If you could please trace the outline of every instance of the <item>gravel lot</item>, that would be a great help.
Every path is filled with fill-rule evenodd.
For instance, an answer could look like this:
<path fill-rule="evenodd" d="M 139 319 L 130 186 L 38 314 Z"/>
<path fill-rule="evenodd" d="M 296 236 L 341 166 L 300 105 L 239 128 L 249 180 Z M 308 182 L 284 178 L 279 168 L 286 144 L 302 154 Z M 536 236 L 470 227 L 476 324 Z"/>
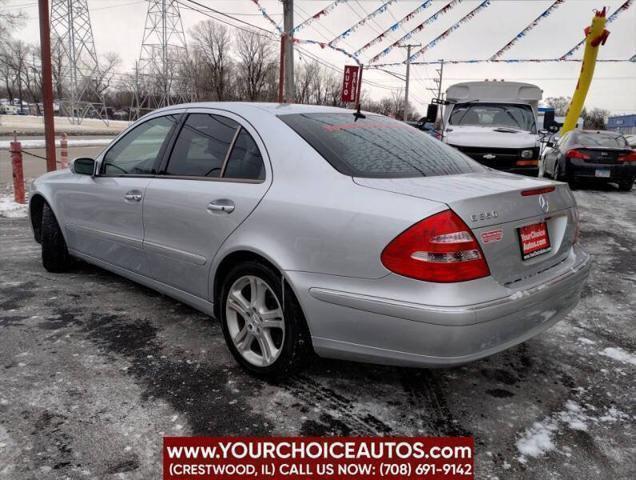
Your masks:
<path fill-rule="evenodd" d="M 80 264 L 72 274 L 56 275 L 44 271 L 26 219 L 0 219 L 0 479 L 157 479 L 161 477 L 161 435 L 247 434 L 258 435 L 474 435 L 476 442 L 476 478 L 607 479 L 636 479 L 635 403 L 636 339 L 636 193 L 622 194 L 609 187 L 576 191 L 582 218 L 582 243 L 594 258 L 594 267 L 582 301 L 566 320 L 524 345 L 464 367 L 441 370 L 399 369 L 316 359 L 309 370 L 281 384 L 268 384 L 245 375 L 231 359 L 216 321 L 166 297 L 88 265 Z"/>

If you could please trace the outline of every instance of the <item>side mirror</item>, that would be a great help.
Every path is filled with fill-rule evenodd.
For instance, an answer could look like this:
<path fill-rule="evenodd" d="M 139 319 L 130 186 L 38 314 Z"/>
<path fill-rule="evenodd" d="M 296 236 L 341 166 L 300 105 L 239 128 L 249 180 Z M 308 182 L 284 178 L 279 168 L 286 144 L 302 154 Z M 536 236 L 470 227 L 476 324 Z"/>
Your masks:
<path fill-rule="evenodd" d="M 83 157 L 74 159 L 71 165 L 71 171 L 76 174 L 93 176 L 95 171 L 95 165 L 96 163 L 94 159 L 86 157 Z"/>
<path fill-rule="evenodd" d="M 438 113 L 438 105 L 434 104 L 429 104 L 427 108 L 427 114 L 425 118 L 427 123 L 435 123 L 437 119 Z"/>

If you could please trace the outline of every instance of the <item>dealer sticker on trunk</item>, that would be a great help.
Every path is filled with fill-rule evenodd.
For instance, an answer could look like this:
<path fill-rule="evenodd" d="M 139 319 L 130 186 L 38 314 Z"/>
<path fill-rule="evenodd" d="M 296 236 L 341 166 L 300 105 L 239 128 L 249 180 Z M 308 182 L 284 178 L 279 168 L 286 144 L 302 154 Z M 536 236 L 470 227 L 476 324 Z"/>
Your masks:
<path fill-rule="evenodd" d="M 497 242 L 503 239 L 503 230 L 501 229 L 495 229 L 497 230 L 486 231 L 488 232 L 483 232 L 481 235 L 482 241 L 484 244 L 488 244 L 493 242 Z"/>
<path fill-rule="evenodd" d="M 527 260 L 548 252 L 551 250 L 551 246 L 546 223 L 544 222 L 529 225 L 519 228 L 519 235 L 521 247 L 521 251 L 523 260 Z"/>

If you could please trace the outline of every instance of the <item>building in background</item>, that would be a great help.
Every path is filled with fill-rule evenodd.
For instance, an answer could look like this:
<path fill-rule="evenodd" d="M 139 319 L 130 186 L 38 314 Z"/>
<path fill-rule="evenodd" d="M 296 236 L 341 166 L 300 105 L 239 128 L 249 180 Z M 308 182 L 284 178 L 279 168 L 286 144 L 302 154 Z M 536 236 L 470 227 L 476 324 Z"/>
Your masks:
<path fill-rule="evenodd" d="M 611 116 L 608 118 L 607 129 L 612 130 L 618 131 L 624 134 L 636 134 L 636 114 L 627 114 L 629 115 Z"/>

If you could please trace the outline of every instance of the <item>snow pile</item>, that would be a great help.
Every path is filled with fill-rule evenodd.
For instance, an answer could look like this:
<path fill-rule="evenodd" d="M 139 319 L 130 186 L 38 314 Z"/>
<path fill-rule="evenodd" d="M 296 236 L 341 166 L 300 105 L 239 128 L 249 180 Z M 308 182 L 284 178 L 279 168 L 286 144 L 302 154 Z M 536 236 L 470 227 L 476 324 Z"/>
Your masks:
<path fill-rule="evenodd" d="M 636 365 L 636 356 L 627 352 L 621 348 L 609 347 L 600 352 L 600 354 L 607 357 L 620 362 L 629 364 Z"/>
<path fill-rule="evenodd" d="M 522 434 L 516 445 L 520 455 L 518 459 L 520 463 L 526 463 L 529 458 L 538 458 L 552 451 L 558 451 L 556 445 L 556 437 L 565 429 L 587 431 L 590 425 L 610 424 L 622 421 L 629 421 L 631 417 L 612 406 L 602 415 L 594 416 L 590 413 L 596 410 L 593 406 L 583 406 L 572 400 L 567 400 L 563 410 L 554 414 L 540 422 L 536 422 Z"/>
<path fill-rule="evenodd" d="M 15 218 L 23 218 L 27 216 L 27 205 L 19 204 L 15 202 L 12 194 L 8 193 L 0 193 L 0 217 Z"/>
<path fill-rule="evenodd" d="M 557 422 L 552 419 L 548 419 L 548 421 L 540 422 L 535 422 L 531 428 L 527 430 L 520 440 L 516 443 L 517 448 L 521 454 L 519 460 L 522 464 L 526 462 L 526 457 L 539 457 L 546 453 L 555 449 L 555 445 L 553 439 L 555 433 L 558 429 Z"/>

